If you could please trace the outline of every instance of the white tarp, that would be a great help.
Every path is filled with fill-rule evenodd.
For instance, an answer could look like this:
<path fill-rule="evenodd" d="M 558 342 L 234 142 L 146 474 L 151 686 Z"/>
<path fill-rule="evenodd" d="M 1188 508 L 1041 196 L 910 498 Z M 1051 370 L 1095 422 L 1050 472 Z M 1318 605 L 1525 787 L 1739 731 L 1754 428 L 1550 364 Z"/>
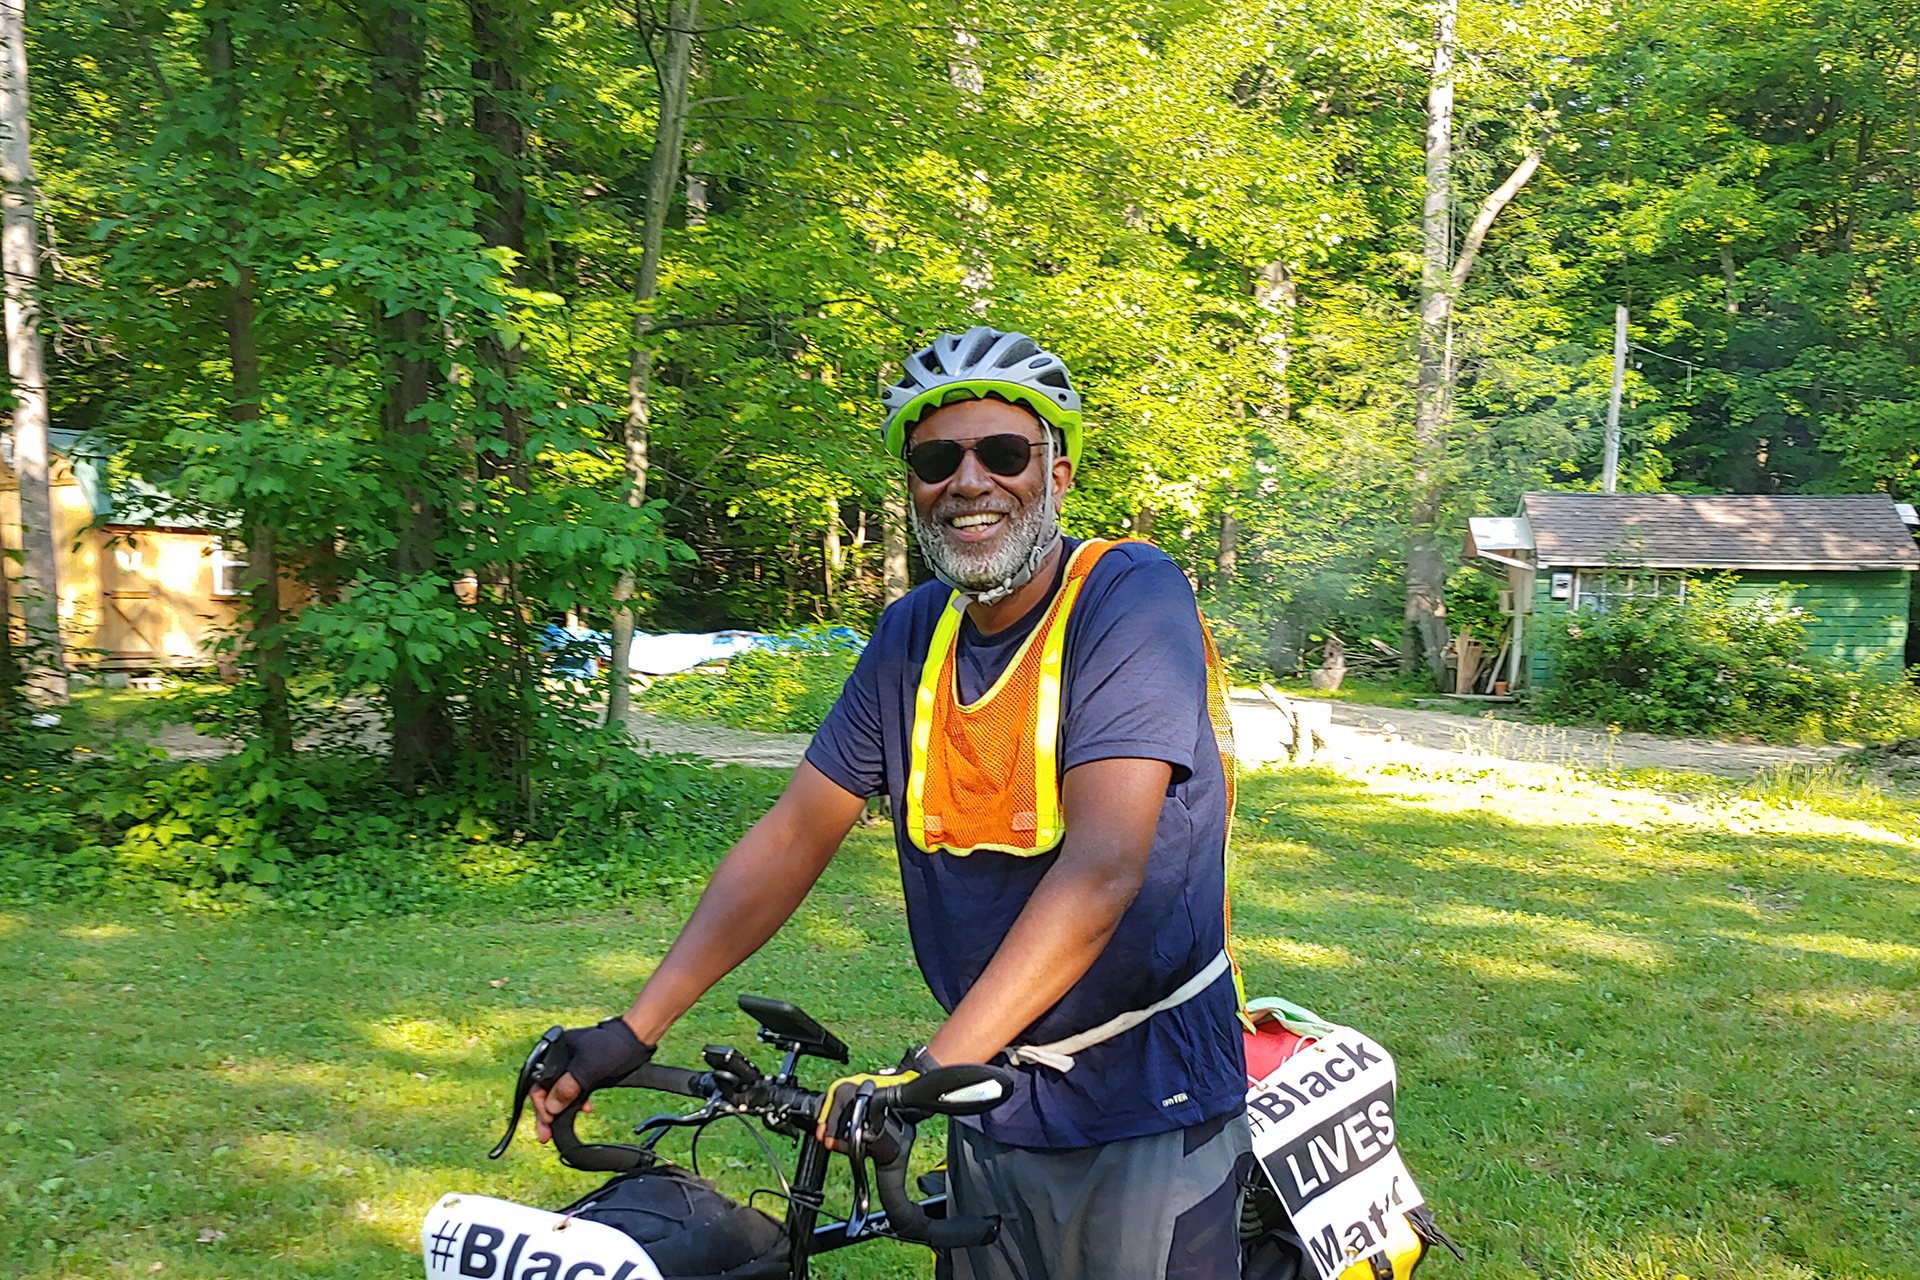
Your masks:
<path fill-rule="evenodd" d="M 635 634 L 630 649 L 630 669 L 636 673 L 652 676 L 671 674 L 688 670 L 708 662 L 725 660 L 751 647 L 762 634 L 741 629 L 711 633 Z"/>
<path fill-rule="evenodd" d="M 1248 1109 L 1253 1149 L 1281 1198 L 1322 1280 L 1333 1280 L 1343 1269 L 1385 1247 L 1388 1220 L 1424 1203 L 1396 1148 L 1394 1116 L 1395 1072 L 1391 1056 L 1377 1043 L 1348 1027 L 1338 1029 L 1304 1048 L 1248 1092 Z"/>

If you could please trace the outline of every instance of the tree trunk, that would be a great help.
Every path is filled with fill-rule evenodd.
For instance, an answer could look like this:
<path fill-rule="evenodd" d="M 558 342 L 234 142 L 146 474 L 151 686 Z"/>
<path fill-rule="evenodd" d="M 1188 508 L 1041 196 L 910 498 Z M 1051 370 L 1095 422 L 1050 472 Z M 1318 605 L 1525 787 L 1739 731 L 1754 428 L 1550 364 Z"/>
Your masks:
<path fill-rule="evenodd" d="M 1151 540 L 1155 523 L 1155 508 L 1150 504 L 1143 504 L 1136 511 L 1132 519 L 1130 532 L 1133 536 L 1146 540 Z"/>
<path fill-rule="evenodd" d="M 1723 244 L 1719 246 L 1719 256 L 1724 283 L 1724 310 L 1727 315 L 1736 317 L 1739 313 L 1739 300 L 1737 267 L 1731 246 Z"/>
<path fill-rule="evenodd" d="M 472 125 L 484 149 L 473 179 L 480 202 L 476 227 L 487 246 L 511 251 L 510 283 L 524 284 L 526 195 L 522 175 L 526 152 L 526 129 L 510 104 L 521 88 L 516 52 L 527 37 L 513 17 L 517 10 L 481 0 L 469 0 L 469 16 L 476 54 L 471 73 L 476 83 Z M 504 478 L 514 489 L 524 491 L 528 482 L 525 415 L 510 393 L 525 350 L 517 338 L 509 345 L 490 330 L 475 343 L 480 361 L 496 375 L 497 389 L 480 395 L 483 411 L 497 415 L 504 456 L 482 451 L 482 472 Z"/>
<path fill-rule="evenodd" d="M 19 588 L 22 618 L 28 631 L 30 669 L 26 684 L 35 701 L 65 703 L 68 690 L 58 613 L 58 565 L 55 550 L 48 436 L 49 412 L 38 304 L 37 179 L 30 150 L 28 73 L 24 6 L 17 0 L 0 5 L 0 185 L 0 270 L 4 270 L 4 311 L 9 378 L 13 396 L 13 465 L 18 486 L 23 549 Z"/>
<path fill-rule="evenodd" d="M 1444 557 L 1440 548 L 1438 523 L 1443 501 L 1444 433 L 1451 377 L 1448 344 L 1451 313 L 1451 131 L 1453 108 L 1453 48 L 1457 0 L 1440 0 L 1428 97 L 1425 145 L 1425 185 L 1422 216 L 1422 267 L 1415 406 L 1413 491 L 1409 522 L 1401 670 L 1409 675 L 1423 656 L 1436 681 L 1445 677 L 1443 652 L 1447 639 Z"/>
<path fill-rule="evenodd" d="M 20 704 L 21 673 L 17 663 L 13 633 L 11 601 L 12 581 L 4 563 L 0 563 L 0 741 L 16 731 L 24 709 Z"/>
<path fill-rule="evenodd" d="M 649 461 L 652 301 L 656 298 L 667 208 L 680 174 L 692 61 L 692 30 L 698 19 L 698 0 L 670 0 L 667 8 L 665 50 L 656 63 L 658 75 L 658 110 L 653 150 L 648 167 L 647 204 L 642 232 L 641 259 L 633 290 L 635 308 L 632 323 L 627 412 L 622 424 L 628 501 L 634 507 L 644 505 Z M 631 574 L 624 575 L 616 587 L 607 717 L 606 724 L 625 726 L 630 705 L 630 648 L 636 620 L 629 604 L 637 586 Z"/>
<path fill-rule="evenodd" d="M 1215 592 L 1217 596 L 1231 595 L 1237 580 L 1239 528 L 1236 516 L 1230 507 L 1222 511 L 1216 565 Z M 1229 492 L 1228 501 L 1234 496 Z"/>
<path fill-rule="evenodd" d="M 244 181 L 241 122 L 242 110 L 230 21 L 224 13 L 208 17 L 206 57 L 209 80 L 216 88 L 220 126 L 215 143 L 229 167 L 227 197 L 236 209 L 226 220 L 226 242 L 233 269 L 233 280 L 225 285 L 222 311 L 230 364 L 229 420 L 239 425 L 260 419 L 260 362 L 257 339 L 257 281 L 255 268 L 244 248 L 245 225 L 236 208 Z M 270 755 L 280 760 L 294 753 L 285 669 L 285 653 L 276 633 L 281 622 L 276 534 L 271 522 L 256 515 L 247 531 L 250 650 L 261 689 L 260 723 Z"/>
<path fill-rule="evenodd" d="M 908 522 L 905 496 L 895 487 L 889 487 L 883 499 L 882 519 L 883 527 L 883 603 L 889 605 L 905 596 L 911 588 L 908 560 Z"/>
<path fill-rule="evenodd" d="M 1453 49 L 1457 0 L 1442 0 L 1435 22 L 1435 46 L 1428 100 L 1423 218 L 1422 292 L 1418 334 L 1412 497 L 1410 504 L 1401 672 L 1409 675 L 1423 657 L 1437 685 L 1445 680 L 1444 650 L 1450 638 L 1445 603 L 1446 556 L 1442 546 L 1440 522 L 1445 510 L 1447 432 L 1455 378 L 1452 350 L 1454 298 L 1464 289 L 1489 228 L 1542 163 L 1543 151 L 1533 147 L 1505 180 L 1484 199 L 1455 256 L 1452 247 L 1451 133 L 1453 109 Z"/>
<path fill-rule="evenodd" d="M 487 246 L 510 251 L 509 283 L 524 284 L 526 195 L 523 180 L 527 133 L 512 104 L 522 85 L 517 53 L 527 38 L 516 16 L 520 11 L 483 0 L 469 0 L 468 11 L 475 52 L 473 130 L 481 146 L 473 182 L 480 200 L 476 227 Z M 530 761 L 534 711 L 538 695 L 529 618 L 519 604 L 520 564 L 500 562 L 488 571 L 501 605 L 508 650 L 514 656 L 508 674 L 510 715 L 502 719 L 496 707 L 475 706 L 474 745 L 495 756 L 496 770 L 505 764 L 524 811 L 532 805 Z M 509 343 L 489 329 L 476 338 L 476 355 L 484 372 L 475 384 L 481 434 L 493 418 L 501 452 L 482 449 L 477 463 L 482 480 L 523 495 L 531 485 L 524 409 L 514 393 L 525 351 L 517 337 Z"/>
<path fill-rule="evenodd" d="M 441 517 L 426 483 L 431 428 L 418 412 L 430 401 L 435 379 L 434 340 L 437 331 L 421 308 L 409 306 L 390 311 L 382 306 L 376 321 L 376 337 L 385 358 L 385 392 L 380 425 L 399 466 L 401 505 L 393 561 L 396 574 L 403 580 L 431 574 L 439 568 L 436 545 Z M 404 0 L 376 8 L 371 25 L 376 44 L 370 79 L 373 122 L 379 136 L 392 139 L 395 153 L 388 158 L 397 173 L 418 172 L 419 113 L 424 65 L 423 37 L 415 7 Z M 392 775 L 402 788 L 414 786 L 452 742 L 452 726 L 443 694 L 400 673 L 389 690 L 392 715 Z"/>
<path fill-rule="evenodd" d="M 845 565 L 845 557 L 841 535 L 842 529 L 838 501 L 830 498 L 823 502 L 824 526 L 822 540 L 823 564 L 823 595 L 828 611 L 832 609 L 837 581 Z"/>

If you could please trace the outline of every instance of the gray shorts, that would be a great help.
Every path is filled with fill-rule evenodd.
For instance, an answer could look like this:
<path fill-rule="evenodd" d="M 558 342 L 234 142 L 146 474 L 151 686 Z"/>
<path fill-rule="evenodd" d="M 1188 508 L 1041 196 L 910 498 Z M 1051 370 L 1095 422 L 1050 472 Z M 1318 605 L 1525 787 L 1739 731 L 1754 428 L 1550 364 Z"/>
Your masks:
<path fill-rule="evenodd" d="M 939 1269 L 954 1280 L 1237 1280 L 1240 1274 L 1238 1222 L 1243 1186 L 1251 1170 L 1250 1136 L 1244 1112 L 1182 1130 L 1087 1148 L 1038 1150 L 1000 1145 L 969 1126 L 950 1121 L 947 1184 L 956 1214 L 1000 1216 L 1000 1234 L 993 1246 L 953 1251 Z"/>

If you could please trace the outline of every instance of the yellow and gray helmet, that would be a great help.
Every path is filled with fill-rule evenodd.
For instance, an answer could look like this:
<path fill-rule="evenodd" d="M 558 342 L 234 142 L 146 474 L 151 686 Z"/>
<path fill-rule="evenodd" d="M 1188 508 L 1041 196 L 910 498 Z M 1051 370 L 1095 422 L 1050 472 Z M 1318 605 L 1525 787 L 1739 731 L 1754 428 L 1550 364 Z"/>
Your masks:
<path fill-rule="evenodd" d="M 912 427 L 935 410 L 951 403 L 993 396 L 1028 409 L 1063 435 L 1067 456 L 1077 468 L 1082 444 L 1081 399 L 1070 381 L 1064 362 L 1023 334 L 978 325 L 963 334 L 944 334 L 906 359 L 901 380 L 881 394 L 889 413 L 881 433 L 887 453 L 899 458 Z"/>

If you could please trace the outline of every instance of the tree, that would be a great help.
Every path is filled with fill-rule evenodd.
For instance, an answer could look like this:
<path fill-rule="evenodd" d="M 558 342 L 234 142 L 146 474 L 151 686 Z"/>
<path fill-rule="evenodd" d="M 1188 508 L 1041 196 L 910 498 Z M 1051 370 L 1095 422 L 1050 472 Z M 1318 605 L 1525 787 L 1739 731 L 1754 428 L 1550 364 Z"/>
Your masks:
<path fill-rule="evenodd" d="M 205 46 L 206 77 L 213 92 L 213 127 L 207 140 L 227 164 L 221 179 L 231 187 L 223 201 L 230 208 L 222 229 L 229 259 L 221 273 L 222 314 L 230 373 L 229 419 L 237 426 L 257 423 L 261 414 L 261 371 L 257 327 L 257 273 L 248 245 L 244 204 L 245 168 L 242 139 L 246 136 L 240 81 L 237 72 L 231 17 L 223 11 L 209 10 Z M 268 749 L 277 760 L 290 757 L 294 749 L 281 626 L 279 540 L 273 523 L 256 511 L 245 530 L 251 611 L 250 626 L 262 695 L 260 719 Z"/>
<path fill-rule="evenodd" d="M 627 503 L 639 509 L 646 501 L 652 402 L 652 306 L 657 295 L 667 209 L 681 171 L 692 61 L 693 34 L 698 20 L 698 0 L 670 0 L 665 16 L 663 51 L 653 59 L 658 80 L 657 116 L 653 147 L 647 168 L 645 212 L 641 238 L 641 259 L 635 278 L 626 412 L 622 423 Z M 625 727 L 630 704 L 631 679 L 630 654 L 635 625 L 631 603 L 635 583 L 630 575 L 622 578 L 615 592 L 606 723 Z M 643 30 L 639 36 L 650 44 L 652 34 Z"/>
<path fill-rule="evenodd" d="M 23 620 L 39 654 L 29 684 L 41 700 L 65 702 L 67 687 L 58 612 L 59 588 L 50 479 L 48 396 L 39 304 L 38 183 L 31 148 L 29 86 L 24 4 L 0 4 L 0 271 L 4 271 L 5 321 L 9 381 L 13 400 L 13 466 L 19 488 L 23 550 L 20 589 Z"/>
<path fill-rule="evenodd" d="M 1415 452 L 1405 578 L 1405 620 L 1401 650 L 1401 671 L 1408 674 L 1422 658 L 1437 681 L 1445 679 L 1444 650 L 1450 637 L 1445 604 L 1446 571 L 1440 524 L 1445 501 L 1445 434 L 1454 392 L 1453 313 L 1455 299 L 1465 286 L 1492 222 L 1538 169 L 1543 154 L 1535 144 L 1505 180 L 1486 197 L 1455 254 L 1452 242 L 1453 183 L 1452 178 L 1455 36 L 1459 0 L 1440 0 L 1434 28 L 1434 47 L 1427 99 L 1421 271 L 1413 443 Z"/>

